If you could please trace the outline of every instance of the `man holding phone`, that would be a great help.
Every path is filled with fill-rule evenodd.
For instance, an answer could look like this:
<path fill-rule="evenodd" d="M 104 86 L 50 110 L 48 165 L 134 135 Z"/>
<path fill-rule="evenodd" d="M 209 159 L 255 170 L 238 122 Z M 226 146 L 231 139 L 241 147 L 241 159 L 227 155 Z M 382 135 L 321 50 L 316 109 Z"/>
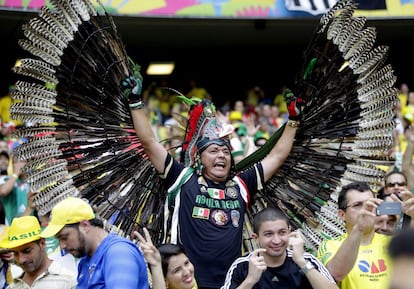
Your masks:
<path fill-rule="evenodd" d="M 318 249 L 318 257 L 331 273 L 339 285 L 341 289 L 375 288 L 382 289 L 388 289 L 390 278 L 391 261 L 385 248 L 391 239 L 391 236 L 376 233 L 375 228 L 378 218 L 378 213 L 395 213 L 395 209 L 394 205 L 389 206 L 389 204 L 381 205 L 384 201 L 374 197 L 374 193 L 370 188 L 367 183 L 354 182 L 342 187 L 338 197 L 338 217 L 345 222 L 346 233 L 338 238 L 329 240 L 323 240 Z M 413 195 L 409 192 L 401 192 L 400 197 L 405 201 L 401 201 L 396 195 L 389 196 L 392 200 L 400 204 L 402 210 L 409 215 L 414 215 L 414 200 Z"/>
<path fill-rule="evenodd" d="M 386 198 L 391 200 L 390 201 L 386 200 L 380 204 L 377 208 L 377 221 L 375 225 L 375 232 L 381 234 L 392 236 L 395 234 L 398 221 L 400 218 L 402 208 L 402 204 L 398 201 L 394 201 L 389 197 Z"/>
<path fill-rule="evenodd" d="M 377 221 L 377 208 L 383 201 L 374 197 L 374 194 L 367 183 L 354 182 L 342 187 L 338 197 L 338 216 L 344 222 L 346 230 L 345 234 L 335 239 L 322 241 L 318 249 L 318 257 L 331 273 L 341 289 L 375 288 L 382 289 L 388 289 L 388 285 L 390 278 L 391 261 L 385 249 L 391 237 L 383 234 L 379 234 L 375 232 L 375 225 Z"/>
<path fill-rule="evenodd" d="M 386 174 L 384 181 L 384 187 L 382 193 L 378 195 L 379 198 L 384 200 L 388 202 L 403 200 L 403 195 L 410 196 L 411 192 L 408 186 L 407 176 L 402 172 L 398 171 L 391 171 Z M 412 219 L 409 215 L 404 214 L 400 211 L 398 214 L 398 221 L 396 225 L 396 231 L 400 230 L 404 227 L 408 227 L 411 225 Z M 399 198 L 392 197 L 393 195 Z"/>
<path fill-rule="evenodd" d="M 397 195 L 401 192 L 406 190 L 409 191 L 409 189 L 407 185 L 407 179 L 404 173 L 399 171 L 391 171 L 386 174 L 384 181 L 384 188 L 383 192 L 379 197 L 379 198 L 384 199 L 384 197 L 389 196 L 392 194 L 396 194 Z"/>

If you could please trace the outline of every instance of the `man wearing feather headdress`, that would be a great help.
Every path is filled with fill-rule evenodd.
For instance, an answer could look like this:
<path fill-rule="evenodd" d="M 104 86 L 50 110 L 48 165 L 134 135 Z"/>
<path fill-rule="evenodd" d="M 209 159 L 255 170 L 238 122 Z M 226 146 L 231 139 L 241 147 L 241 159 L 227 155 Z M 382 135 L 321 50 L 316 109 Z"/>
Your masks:
<path fill-rule="evenodd" d="M 182 162 L 175 161 L 155 136 L 143 108 L 144 104 L 140 96 L 141 86 L 141 79 L 134 77 L 125 81 L 124 85 L 133 89 L 129 96 L 129 104 L 136 132 L 147 155 L 157 171 L 161 174 L 169 188 L 168 195 L 169 204 L 175 203 L 172 218 L 170 242 L 182 244 L 186 250 L 191 261 L 195 265 L 196 279 L 200 288 L 219 288 L 224 282 L 226 271 L 231 264 L 242 252 L 242 234 L 245 211 L 251 195 L 263 188 L 265 182 L 276 172 L 286 159 L 292 147 L 301 114 L 303 103 L 302 99 L 294 97 L 291 93 L 288 103 L 290 118 L 278 143 L 263 160 L 255 164 L 251 168 L 236 175 L 228 136 L 233 132 L 232 128 L 219 123 L 215 117 L 215 107 L 210 101 L 206 100 L 193 104 L 189 116 L 189 121 L 183 146 Z"/>

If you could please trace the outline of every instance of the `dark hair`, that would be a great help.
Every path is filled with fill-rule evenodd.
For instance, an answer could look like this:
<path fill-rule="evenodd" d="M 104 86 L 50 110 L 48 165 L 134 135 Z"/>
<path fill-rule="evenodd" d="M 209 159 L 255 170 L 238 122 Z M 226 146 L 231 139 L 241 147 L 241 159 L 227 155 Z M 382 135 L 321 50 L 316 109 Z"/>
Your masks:
<path fill-rule="evenodd" d="M 10 159 L 10 156 L 8 152 L 4 150 L 2 150 L 1 152 L 0 150 L 0 155 L 3 156 L 4 156 L 8 159 Z"/>
<path fill-rule="evenodd" d="M 7 166 L 5 167 L 0 169 L 0 175 L 4 175 L 6 176 L 8 175 Z M 4 156 L 5 157 L 9 160 L 9 156 L 8 152 L 7 152 L 3 150 L 4 151 L 0 151 L 0 156 Z"/>
<path fill-rule="evenodd" d="M 414 241 L 414 229 L 412 228 L 408 228 L 406 229 L 401 231 L 394 236 L 390 242 L 388 248 L 390 257 L 393 259 L 403 256 L 411 257 L 414 258 L 414 246 L 412 245 Z"/>
<path fill-rule="evenodd" d="M 369 191 L 373 192 L 369 186 L 366 182 L 353 182 L 342 187 L 338 197 L 338 205 L 339 209 L 346 210 L 347 204 L 347 193 L 351 190 L 355 190 L 361 192 Z"/>
<path fill-rule="evenodd" d="M 263 222 L 267 221 L 284 220 L 286 221 L 289 226 L 289 220 L 288 218 L 280 209 L 272 207 L 270 207 L 262 210 L 255 215 L 253 219 L 253 230 L 256 234 L 258 233 Z"/>
<path fill-rule="evenodd" d="M 407 178 L 405 174 L 401 171 L 395 170 L 393 170 L 389 172 L 385 175 L 384 180 L 385 186 L 387 183 L 387 181 L 388 177 L 395 174 L 400 175 L 404 177 L 405 182 L 407 182 Z"/>
<path fill-rule="evenodd" d="M 168 270 L 169 261 L 172 256 L 178 256 L 176 255 L 182 254 L 186 255 L 184 248 L 179 245 L 173 244 L 167 243 L 169 244 L 161 244 L 157 247 L 160 253 L 161 257 L 162 268 L 164 277 L 166 277 Z"/>
<path fill-rule="evenodd" d="M 104 228 L 104 224 L 102 220 L 97 218 L 96 218 L 89 220 L 90 224 L 95 227 Z M 67 224 L 64 226 L 69 227 L 79 227 L 80 222 L 76 222 L 78 223 Z"/>
<path fill-rule="evenodd" d="M 388 196 L 391 194 L 385 194 L 385 187 L 387 186 L 387 182 L 388 178 L 392 175 L 399 175 L 403 176 L 405 183 L 407 183 L 407 178 L 405 174 L 401 171 L 396 170 L 392 170 L 385 175 L 384 180 L 384 187 L 381 188 L 377 193 L 377 197 L 381 199 L 386 199 L 384 198 Z"/>
<path fill-rule="evenodd" d="M 385 195 L 385 188 L 387 185 L 387 179 L 392 175 L 399 175 L 403 176 L 405 183 L 407 183 L 407 179 L 406 175 L 402 172 L 397 170 L 392 170 L 385 175 L 384 180 L 384 190 L 378 192 L 378 198 L 383 199 L 387 196 L 389 196 L 389 194 L 387 195 Z"/>
<path fill-rule="evenodd" d="M 384 193 L 385 187 L 381 187 L 377 192 L 377 198 L 381 199 L 385 199 L 385 195 Z"/>
<path fill-rule="evenodd" d="M 97 218 L 95 218 L 90 220 L 89 221 L 92 226 L 93 226 L 101 228 L 104 228 L 104 224 L 102 220 Z"/>

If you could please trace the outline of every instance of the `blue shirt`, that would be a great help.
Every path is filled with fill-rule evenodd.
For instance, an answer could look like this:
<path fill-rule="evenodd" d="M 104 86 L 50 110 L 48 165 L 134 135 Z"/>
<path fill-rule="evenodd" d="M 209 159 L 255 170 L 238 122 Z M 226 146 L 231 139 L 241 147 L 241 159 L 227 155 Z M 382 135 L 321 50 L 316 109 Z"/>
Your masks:
<path fill-rule="evenodd" d="M 78 289 L 128 289 L 148 289 L 148 276 L 146 264 L 142 254 L 138 247 L 132 242 L 115 234 L 109 234 L 102 242 L 97 249 L 93 256 L 86 256 L 80 259 L 78 270 Z"/>

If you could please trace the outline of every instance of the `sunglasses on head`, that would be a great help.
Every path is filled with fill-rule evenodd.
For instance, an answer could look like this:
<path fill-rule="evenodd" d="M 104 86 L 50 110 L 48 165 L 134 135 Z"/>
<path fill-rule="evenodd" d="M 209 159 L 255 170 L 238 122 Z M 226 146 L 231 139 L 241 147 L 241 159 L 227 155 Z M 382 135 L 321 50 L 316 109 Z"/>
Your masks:
<path fill-rule="evenodd" d="M 386 186 L 386 187 L 390 187 L 389 188 L 396 186 L 394 185 L 401 186 L 406 186 L 406 183 L 404 182 L 389 182 L 391 183 L 387 183 Z"/>

